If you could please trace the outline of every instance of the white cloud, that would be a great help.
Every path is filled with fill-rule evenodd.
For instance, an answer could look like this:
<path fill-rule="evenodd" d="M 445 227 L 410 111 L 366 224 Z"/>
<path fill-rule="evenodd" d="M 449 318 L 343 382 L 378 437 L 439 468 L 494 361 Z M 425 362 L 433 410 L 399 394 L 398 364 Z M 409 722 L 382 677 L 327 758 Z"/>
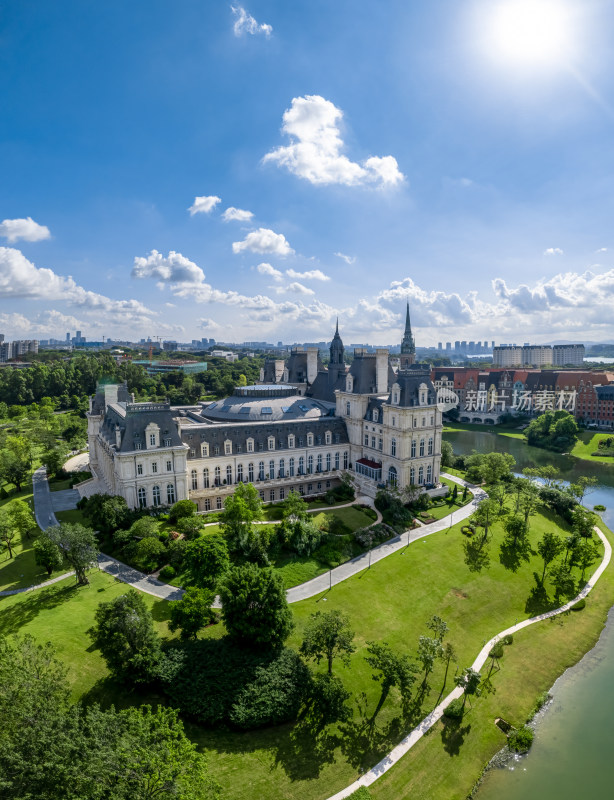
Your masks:
<path fill-rule="evenodd" d="M 116 300 L 85 289 L 77 284 L 72 277 L 59 276 L 49 268 L 38 268 L 27 259 L 19 250 L 12 248 L 0 247 L 0 297 L 23 298 L 37 300 L 62 300 L 72 306 L 95 310 L 98 313 L 105 314 L 107 319 L 124 322 L 128 321 L 132 324 L 149 321 L 154 312 L 135 300 Z"/>
<path fill-rule="evenodd" d="M 373 184 L 381 186 L 395 186 L 404 180 L 403 174 L 399 171 L 396 159 L 392 156 L 379 157 L 373 156 L 360 163 L 354 162 L 342 153 L 344 145 L 339 127 L 344 114 L 333 103 L 316 94 L 293 98 L 291 108 L 286 110 L 283 115 L 282 132 L 291 138 L 291 145 L 278 147 L 265 155 L 263 161 L 276 163 L 287 168 L 290 172 L 315 184 L 342 184 L 350 186 Z"/>
<path fill-rule="evenodd" d="M 273 30 L 272 25 L 264 23 L 260 24 L 241 6 L 230 6 L 235 19 L 233 29 L 235 36 L 240 37 L 245 34 L 270 36 Z"/>
<path fill-rule="evenodd" d="M 339 258 L 346 262 L 349 266 L 350 265 L 354 264 L 356 260 L 356 256 L 350 256 L 340 252 L 335 252 L 334 255 Z"/>
<path fill-rule="evenodd" d="M 0 236 L 5 237 L 9 243 L 15 243 L 20 240 L 31 242 L 41 241 L 50 238 L 51 235 L 48 227 L 37 223 L 30 217 L 25 218 L 13 219 L 5 219 L 0 224 Z"/>
<path fill-rule="evenodd" d="M 309 288 L 298 282 L 293 282 L 286 287 L 286 290 L 297 294 L 308 295 L 315 295 L 315 291 Z"/>
<path fill-rule="evenodd" d="M 310 280 L 329 281 L 331 278 L 318 269 L 302 272 L 298 272 L 292 269 L 287 269 L 286 273 L 290 278 L 304 280 Z"/>
<path fill-rule="evenodd" d="M 198 327 L 204 330 L 213 331 L 220 329 L 221 326 L 216 322 L 210 318 L 201 318 L 197 321 Z"/>
<path fill-rule="evenodd" d="M 233 253 L 237 254 L 246 251 L 261 253 L 274 254 L 280 256 L 292 255 L 294 251 L 290 246 L 283 234 L 278 234 L 269 229 L 260 228 L 249 233 L 243 241 L 239 242 L 233 242 L 232 247 Z"/>
<path fill-rule="evenodd" d="M 560 255 L 564 255 L 564 251 L 562 249 L 558 248 L 554 248 L 550 247 L 552 248 L 548 248 L 544 251 L 543 255 L 548 256 Z"/>
<path fill-rule="evenodd" d="M 206 278 L 202 269 L 181 254 L 171 250 L 166 258 L 154 248 L 147 257 L 135 257 L 131 276 L 138 279 L 145 278 L 156 278 L 167 283 L 201 283 Z"/>
<path fill-rule="evenodd" d="M 188 209 L 191 216 L 192 216 L 198 213 L 209 213 L 221 202 L 221 198 L 214 196 L 198 196 L 200 197 L 195 197 L 193 205 Z"/>
<path fill-rule="evenodd" d="M 229 207 L 223 213 L 222 217 L 225 222 L 233 221 L 244 222 L 250 222 L 254 215 L 253 212 L 233 207 Z"/>
<path fill-rule="evenodd" d="M 602 247 L 595 251 L 597 253 L 603 253 L 608 252 L 608 248 L 604 247 Z"/>
<path fill-rule="evenodd" d="M 257 266 L 257 271 L 261 274 L 271 277 L 274 281 L 279 282 L 283 279 L 283 273 L 275 268 L 269 263 L 263 262 Z"/>

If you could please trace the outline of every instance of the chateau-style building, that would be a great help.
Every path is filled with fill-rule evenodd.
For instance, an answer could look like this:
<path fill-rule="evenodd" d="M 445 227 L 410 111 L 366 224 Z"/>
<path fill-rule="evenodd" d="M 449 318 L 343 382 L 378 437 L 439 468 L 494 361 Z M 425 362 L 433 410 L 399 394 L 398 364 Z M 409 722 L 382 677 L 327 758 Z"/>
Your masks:
<path fill-rule="evenodd" d="M 233 395 L 218 401 L 190 406 L 171 406 L 165 403 L 135 403 L 125 385 L 102 386 L 91 401 L 88 422 L 90 462 L 94 478 L 83 490 L 106 492 L 123 496 L 131 508 L 167 505 L 188 497 L 197 503 L 200 511 L 222 509 L 224 500 L 239 482 L 253 482 L 266 502 L 282 500 L 293 490 L 307 496 L 318 495 L 339 484 L 344 473 L 350 473 L 361 493 L 374 496 L 379 486 L 386 484 L 403 488 L 411 484 L 430 489 L 439 484 L 442 420 L 428 366 L 415 365 L 415 350 L 408 310 L 398 373 L 391 368 L 387 348 L 368 353 L 358 348 L 348 370 L 338 324 L 331 342 L 329 367 L 324 367 L 316 348 L 294 349 L 287 361 L 266 362 L 258 385 L 237 387 Z"/>

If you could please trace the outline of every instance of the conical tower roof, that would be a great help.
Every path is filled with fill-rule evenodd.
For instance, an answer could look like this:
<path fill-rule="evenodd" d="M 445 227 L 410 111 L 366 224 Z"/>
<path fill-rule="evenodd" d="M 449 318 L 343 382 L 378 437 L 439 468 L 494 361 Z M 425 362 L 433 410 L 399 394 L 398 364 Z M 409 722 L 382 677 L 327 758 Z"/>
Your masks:
<path fill-rule="evenodd" d="M 415 343 L 412 334 L 409 307 L 409 303 L 407 303 L 405 329 L 401 345 L 401 355 L 415 355 Z"/>

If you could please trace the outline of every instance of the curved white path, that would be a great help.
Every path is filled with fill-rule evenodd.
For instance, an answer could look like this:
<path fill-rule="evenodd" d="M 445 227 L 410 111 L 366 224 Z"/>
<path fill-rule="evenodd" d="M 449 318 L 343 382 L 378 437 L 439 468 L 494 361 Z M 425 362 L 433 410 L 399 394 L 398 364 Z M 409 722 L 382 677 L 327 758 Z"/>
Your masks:
<path fill-rule="evenodd" d="M 368 787 L 399 761 L 441 718 L 445 709 L 453 700 L 462 696 L 463 690 L 457 687 L 400 742 L 388 755 L 351 785 L 331 796 L 326 800 L 342 800 L 349 797 L 361 787 Z M 476 672 L 482 668 L 493 645 L 506 635 L 515 633 L 533 624 L 558 615 L 567 611 L 577 602 L 588 595 L 609 564 L 612 556 L 612 547 L 603 533 L 595 527 L 595 531 L 603 543 L 604 549 L 603 560 L 580 593 L 566 604 L 556 609 L 525 620 L 502 631 L 487 641 L 471 666 Z"/>

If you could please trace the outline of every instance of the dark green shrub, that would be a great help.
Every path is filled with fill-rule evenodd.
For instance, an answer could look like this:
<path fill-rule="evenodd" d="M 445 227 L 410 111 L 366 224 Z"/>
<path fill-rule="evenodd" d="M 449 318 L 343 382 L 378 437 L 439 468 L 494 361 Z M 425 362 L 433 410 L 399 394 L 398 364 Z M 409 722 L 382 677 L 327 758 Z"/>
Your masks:
<path fill-rule="evenodd" d="M 132 565 L 141 570 L 148 572 L 152 572 L 159 568 L 167 559 L 167 550 L 163 543 L 156 538 L 148 537 L 132 543 L 126 549 L 126 554 Z"/>
<path fill-rule="evenodd" d="M 571 608 L 572 611 L 578 611 L 584 609 L 586 605 L 586 599 L 582 598 L 574 604 Z"/>
<path fill-rule="evenodd" d="M 511 750 L 521 753 L 528 752 L 533 742 L 534 737 L 534 733 L 532 729 L 526 725 L 510 733 L 508 740 L 508 745 Z"/>
<path fill-rule="evenodd" d="M 460 698 L 456 698 L 447 706 L 443 713 L 447 717 L 453 719 L 458 719 L 462 718 L 464 709 L 463 708 L 463 702 Z"/>
<path fill-rule="evenodd" d="M 599 512 L 603 512 L 606 511 L 606 507 L 605 506 L 601 504 L 598 504 L 594 506 L 594 510 Z"/>
<path fill-rule="evenodd" d="M 170 522 L 174 523 L 183 518 L 194 516 L 198 509 L 197 504 L 188 499 L 177 501 L 170 509 L 168 517 Z"/>
<path fill-rule="evenodd" d="M 238 647 L 226 639 L 205 639 L 183 642 L 168 649 L 164 655 L 158 674 L 166 693 L 182 712 L 210 728 L 228 724 L 245 729 L 294 720 L 310 686 L 309 672 L 296 652 L 285 648 L 275 654 L 261 652 L 257 653 Z"/>
<path fill-rule="evenodd" d="M 513 644 L 513 635 L 511 634 L 506 634 L 508 635 L 504 636 L 502 641 L 505 646 Z"/>
<path fill-rule="evenodd" d="M 492 658 L 498 659 L 503 657 L 504 653 L 503 642 L 497 642 L 491 649 L 489 653 L 489 657 Z"/>
<path fill-rule="evenodd" d="M 161 580 L 168 581 L 173 579 L 176 575 L 176 571 L 174 567 L 170 565 L 165 565 L 160 571 L 159 576 Z"/>
<path fill-rule="evenodd" d="M 188 540 L 196 538 L 205 531 L 204 527 L 205 523 L 202 517 L 194 515 L 189 517 L 184 517 L 178 520 L 175 526 L 176 530 L 184 536 Z"/>
<path fill-rule="evenodd" d="M 348 800 L 372 800 L 372 795 L 365 786 L 361 787 L 349 796 Z"/>

